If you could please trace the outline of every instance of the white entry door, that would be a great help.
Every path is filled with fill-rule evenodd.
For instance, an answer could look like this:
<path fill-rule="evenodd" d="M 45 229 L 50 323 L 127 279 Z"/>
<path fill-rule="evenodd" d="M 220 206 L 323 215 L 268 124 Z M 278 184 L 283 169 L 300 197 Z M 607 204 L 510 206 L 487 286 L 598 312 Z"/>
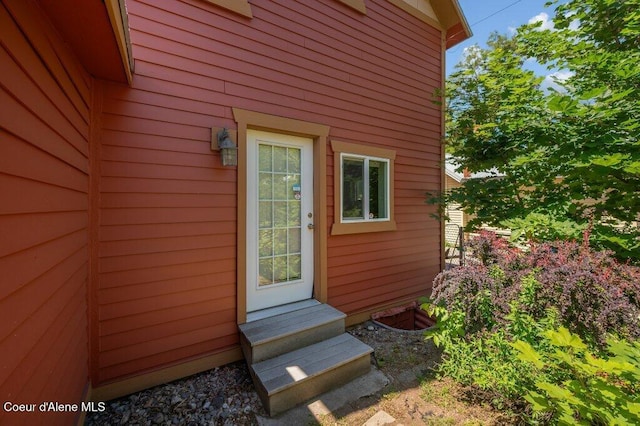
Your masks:
<path fill-rule="evenodd" d="M 313 222 L 313 141 L 308 138 L 258 131 L 248 130 L 247 137 L 247 312 L 268 308 L 311 298 L 313 289 Z"/>

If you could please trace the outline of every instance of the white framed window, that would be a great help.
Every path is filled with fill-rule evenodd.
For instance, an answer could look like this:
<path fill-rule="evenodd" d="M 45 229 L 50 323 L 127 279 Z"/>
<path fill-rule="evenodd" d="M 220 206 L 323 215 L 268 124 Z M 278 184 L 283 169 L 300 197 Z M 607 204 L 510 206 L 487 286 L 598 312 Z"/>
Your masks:
<path fill-rule="evenodd" d="M 341 222 L 368 221 L 382 221 L 389 220 L 390 207 L 389 202 L 389 159 L 341 153 L 341 162 L 340 160 L 342 194 L 341 199 Z"/>
<path fill-rule="evenodd" d="M 332 235 L 386 231 L 396 230 L 396 225 L 394 218 L 394 189 L 393 180 L 395 151 L 381 148 L 336 141 L 332 141 L 331 145 L 334 152 L 334 223 L 331 231 Z"/>

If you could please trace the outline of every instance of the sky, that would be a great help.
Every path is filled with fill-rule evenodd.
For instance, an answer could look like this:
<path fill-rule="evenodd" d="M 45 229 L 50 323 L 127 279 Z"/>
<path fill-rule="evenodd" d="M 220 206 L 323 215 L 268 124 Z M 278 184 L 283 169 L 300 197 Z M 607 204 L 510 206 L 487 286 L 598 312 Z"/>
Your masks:
<path fill-rule="evenodd" d="M 486 42 L 490 34 L 495 31 L 502 34 L 512 34 L 517 26 L 538 20 L 543 20 L 543 26 L 549 25 L 549 21 L 553 15 L 553 7 L 543 7 L 547 0 L 458 0 L 461 8 L 474 34 L 471 38 L 455 46 L 447 51 L 446 64 L 447 76 L 453 71 L 455 64 L 461 60 L 465 48 L 475 44 L 486 47 Z M 547 71 L 541 68 L 533 71 L 543 76 Z"/>

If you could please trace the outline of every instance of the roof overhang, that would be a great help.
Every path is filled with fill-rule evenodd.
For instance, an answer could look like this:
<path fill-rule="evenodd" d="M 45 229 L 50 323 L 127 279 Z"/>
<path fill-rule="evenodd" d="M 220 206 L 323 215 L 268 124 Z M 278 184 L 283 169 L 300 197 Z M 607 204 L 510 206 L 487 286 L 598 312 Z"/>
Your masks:
<path fill-rule="evenodd" d="M 447 49 L 469 38 L 472 34 L 471 30 L 461 9 L 457 0 L 387 0 L 391 3 L 404 10 L 425 22 L 437 28 L 445 33 Z M 363 13 L 366 13 L 363 2 Z M 339 0 L 346 3 L 346 0 Z M 357 0 L 350 0 L 350 3 Z"/>
<path fill-rule="evenodd" d="M 448 49 L 465 40 L 472 36 L 472 32 L 468 23 L 457 0 L 431 0 L 431 5 L 441 24 L 444 31 L 446 31 L 446 48 Z"/>
<path fill-rule="evenodd" d="M 38 0 L 38 2 L 64 40 L 74 52 L 82 64 L 90 74 L 98 78 L 127 83 L 131 83 L 133 65 L 126 10 L 124 0 Z"/>

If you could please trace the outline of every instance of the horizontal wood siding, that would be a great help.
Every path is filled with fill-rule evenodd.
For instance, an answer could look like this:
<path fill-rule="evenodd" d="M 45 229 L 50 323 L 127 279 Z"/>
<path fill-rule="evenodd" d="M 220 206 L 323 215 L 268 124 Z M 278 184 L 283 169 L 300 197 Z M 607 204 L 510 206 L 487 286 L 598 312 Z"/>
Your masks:
<path fill-rule="evenodd" d="M 251 0 L 252 20 L 200 0 L 171 1 L 127 0 L 136 67 L 132 87 L 105 84 L 101 121 L 100 232 L 98 301 L 100 322 L 98 384 L 223 350 L 238 344 L 236 320 L 236 168 L 222 168 L 218 154 L 210 151 L 210 127 L 234 127 L 232 107 L 328 125 L 336 139 L 397 150 L 395 185 L 397 232 L 329 237 L 329 302 L 350 313 L 401 298 L 426 294 L 439 265 L 440 229 L 424 202 L 424 191 L 440 188 L 440 109 L 430 101 L 441 77 L 441 33 L 384 0 L 369 0 L 365 17 L 336 0 Z M 332 186 L 333 154 L 327 149 L 327 182 Z M 333 212 L 333 187 L 328 187 L 327 211 Z"/>
<path fill-rule="evenodd" d="M 68 50 L 33 0 L 7 0 L 0 5 L 0 171 L 0 293 L 0 400 L 18 403 L 40 403 L 44 401 L 79 404 L 87 390 L 88 376 L 87 303 L 88 249 L 88 152 L 90 85 L 91 79 Z M 36 409 L 35 413 L 14 414 L 0 410 L 0 424 L 72 424 L 79 413 L 41 413 Z"/>

